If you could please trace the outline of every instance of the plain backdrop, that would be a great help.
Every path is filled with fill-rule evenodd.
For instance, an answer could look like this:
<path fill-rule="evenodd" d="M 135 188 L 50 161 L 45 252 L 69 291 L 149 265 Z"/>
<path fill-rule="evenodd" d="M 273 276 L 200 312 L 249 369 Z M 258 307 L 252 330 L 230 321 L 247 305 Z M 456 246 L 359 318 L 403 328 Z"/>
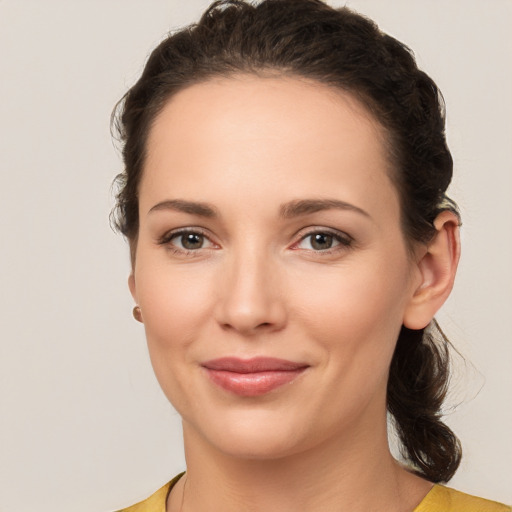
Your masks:
<path fill-rule="evenodd" d="M 109 135 L 109 117 L 113 106 L 140 73 L 146 57 L 167 31 L 195 20 L 207 5 L 208 0 L 0 0 L 0 464 L 0 512 L 107 512 L 142 499 L 184 468 L 179 418 L 166 401 L 151 371 L 142 328 L 131 317 L 132 302 L 126 284 L 130 266 L 125 242 L 109 228 L 108 215 L 113 204 L 110 183 L 122 166 Z M 447 420 L 461 438 L 466 455 L 452 485 L 464 491 L 512 503 L 512 77 L 512 0 L 445 0 L 350 0 L 346 4 L 375 19 L 381 27 L 414 49 L 420 65 L 437 81 L 446 99 L 448 115 L 448 140 L 454 156 L 456 176 L 451 191 L 461 207 L 463 218 L 463 254 L 456 288 L 438 319 L 467 362 L 458 360 Z"/>

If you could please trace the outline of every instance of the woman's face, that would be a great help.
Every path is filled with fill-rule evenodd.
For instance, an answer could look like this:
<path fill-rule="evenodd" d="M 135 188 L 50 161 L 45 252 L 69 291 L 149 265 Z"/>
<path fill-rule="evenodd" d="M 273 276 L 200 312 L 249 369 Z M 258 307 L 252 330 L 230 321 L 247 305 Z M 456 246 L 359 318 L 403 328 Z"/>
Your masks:
<path fill-rule="evenodd" d="M 390 178 L 381 129 L 366 110 L 349 95 L 320 84 L 292 78 L 237 76 L 194 85 L 173 96 L 156 120 L 149 137 L 143 178 L 140 187 L 140 227 L 134 272 L 129 284 L 141 309 L 152 363 L 165 394 L 183 417 L 185 432 L 222 452 L 250 458 L 276 457 L 296 453 L 333 440 L 371 437 L 385 425 L 388 368 L 406 308 L 419 282 L 419 271 L 408 255 L 400 225 L 399 198 Z"/>

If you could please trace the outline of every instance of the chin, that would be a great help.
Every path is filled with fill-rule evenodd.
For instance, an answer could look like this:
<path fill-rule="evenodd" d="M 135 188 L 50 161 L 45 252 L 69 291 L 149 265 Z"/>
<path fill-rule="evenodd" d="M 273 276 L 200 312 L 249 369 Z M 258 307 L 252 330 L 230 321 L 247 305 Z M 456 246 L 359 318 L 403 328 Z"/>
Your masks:
<path fill-rule="evenodd" d="M 259 433 L 255 433 L 252 435 L 242 435 L 225 437 L 219 440 L 218 448 L 224 455 L 239 459 L 254 460 L 258 460 L 262 461 L 280 459 L 290 456 L 301 451 L 300 447 L 302 443 L 297 443 L 288 437 L 272 435 L 266 436 Z"/>
<path fill-rule="evenodd" d="M 259 412 L 261 414 L 247 413 L 240 414 L 237 418 L 229 417 L 231 415 L 222 415 L 222 421 L 210 421 L 207 429 L 196 430 L 194 426 L 184 422 L 185 435 L 192 434 L 195 438 L 197 435 L 212 448 L 228 456 L 241 459 L 258 460 L 268 460 L 282 458 L 300 452 L 307 443 L 307 433 L 302 433 L 297 429 L 296 422 L 290 421 L 276 421 L 275 412 L 271 414 Z"/>

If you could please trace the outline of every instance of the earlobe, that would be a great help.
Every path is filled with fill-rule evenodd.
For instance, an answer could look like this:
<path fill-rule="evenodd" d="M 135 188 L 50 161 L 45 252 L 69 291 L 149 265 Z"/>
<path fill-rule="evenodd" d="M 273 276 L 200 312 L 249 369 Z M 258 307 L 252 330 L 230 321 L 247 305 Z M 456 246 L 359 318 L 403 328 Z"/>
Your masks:
<path fill-rule="evenodd" d="M 128 285 L 132 296 L 136 304 L 138 304 L 137 296 L 136 291 L 136 287 L 135 278 L 132 271 L 128 279 Z M 141 308 L 137 305 L 133 308 L 132 312 L 133 316 L 138 322 L 143 323 L 142 313 Z"/>
<path fill-rule="evenodd" d="M 430 242 L 417 264 L 421 278 L 420 283 L 415 290 L 404 313 L 403 325 L 409 329 L 418 330 L 427 326 L 448 297 L 452 289 L 460 255 L 459 220 L 456 214 L 450 211 L 443 211 L 435 220 L 434 225 L 436 229 L 436 234 Z"/>

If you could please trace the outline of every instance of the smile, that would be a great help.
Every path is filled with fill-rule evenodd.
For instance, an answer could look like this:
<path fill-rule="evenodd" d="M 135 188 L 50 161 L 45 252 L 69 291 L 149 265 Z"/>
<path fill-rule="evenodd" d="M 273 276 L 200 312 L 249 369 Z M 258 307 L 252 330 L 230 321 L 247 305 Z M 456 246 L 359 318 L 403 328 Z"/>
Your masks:
<path fill-rule="evenodd" d="M 308 365 L 280 359 L 261 357 L 246 360 L 230 357 L 208 361 L 202 364 L 212 382 L 225 390 L 240 396 L 251 397 L 263 395 L 293 381 L 307 369 Z"/>

